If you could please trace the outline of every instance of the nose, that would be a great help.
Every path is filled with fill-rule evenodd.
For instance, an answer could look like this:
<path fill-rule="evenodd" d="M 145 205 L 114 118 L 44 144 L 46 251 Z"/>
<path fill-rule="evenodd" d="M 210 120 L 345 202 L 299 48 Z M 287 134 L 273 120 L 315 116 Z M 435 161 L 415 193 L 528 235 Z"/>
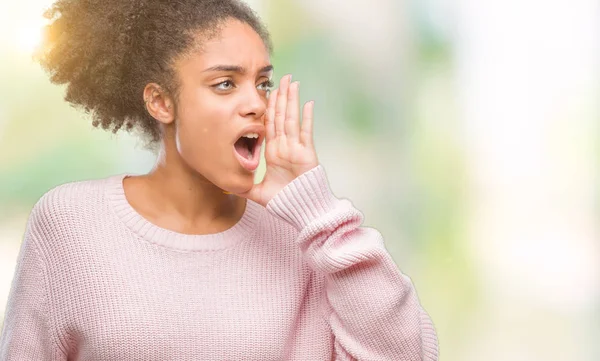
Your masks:
<path fill-rule="evenodd" d="M 267 102 L 266 98 L 261 95 L 258 89 L 254 86 L 249 86 L 247 91 L 244 92 L 245 96 L 242 102 L 242 116 L 249 117 L 257 119 L 261 119 L 265 113 L 267 106 Z"/>

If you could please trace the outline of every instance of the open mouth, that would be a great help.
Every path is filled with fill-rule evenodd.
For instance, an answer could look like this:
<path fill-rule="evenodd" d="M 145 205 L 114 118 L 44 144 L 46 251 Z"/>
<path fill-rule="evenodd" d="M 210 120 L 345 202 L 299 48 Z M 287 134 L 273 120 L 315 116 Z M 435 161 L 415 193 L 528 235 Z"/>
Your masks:
<path fill-rule="evenodd" d="M 244 158 L 251 160 L 254 154 L 254 151 L 258 142 L 258 138 L 250 138 L 242 136 L 235 142 L 234 146 L 237 152 Z"/>

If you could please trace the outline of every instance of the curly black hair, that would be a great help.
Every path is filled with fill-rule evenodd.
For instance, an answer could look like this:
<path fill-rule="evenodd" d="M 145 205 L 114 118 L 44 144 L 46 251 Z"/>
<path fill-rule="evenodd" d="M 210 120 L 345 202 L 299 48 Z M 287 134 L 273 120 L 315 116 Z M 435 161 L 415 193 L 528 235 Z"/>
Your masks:
<path fill-rule="evenodd" d="M 148 83 L 155 82 L 177 101 L 179 85 L 173 66 L 173 61 L 196 46 L 194 35 L 199 34 L 206 40 L 218 35 L 221 26 L 229 19 L 237 19 L 251 26 L 263 40 L 268 51 L 272 54 L 272 43 L 268 32 L 257 14 L 246 3 L 236 0 L 58 0 L 43 15 L 51 21 L 44 29 L 44 38 L 34 57 L 50 76 L 50 82 L 57 84 L 67 84 L 65 100 L 76 108 L 80 108 L 92 116 L 93 126 L 111 129 L 114 134 L 125 125 L 127 131 L 137 129 L 146 141 L 146 147 L 154 150 L 161 137 L 158 122 L 147 112 L 142 97 L 143 90 Z"/>

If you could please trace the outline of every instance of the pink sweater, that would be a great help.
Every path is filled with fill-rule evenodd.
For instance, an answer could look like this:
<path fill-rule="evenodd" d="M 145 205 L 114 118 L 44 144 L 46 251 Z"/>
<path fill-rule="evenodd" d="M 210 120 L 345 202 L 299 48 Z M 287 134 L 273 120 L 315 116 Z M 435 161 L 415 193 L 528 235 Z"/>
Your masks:
<path fill-rule="evenodd" d="M 411 280 L 399 270 L 385 247 L 381 234 L 376 229 L 360 226 L 364 217 L 348 200 L 336 198 L 330 189 L 323 166 L 319 165 L 298 177 L 283 189 L 265 207 L 248 200 L 242 219 L 230 229 L 220 233 L 204 235 L 181 234 L 152 224 L 135 211 L 126 200 L 122 184 L 123 174 L 106 178 L 68 183 L 55 187 L 40 198 L 29 217 L 8 299 L 0 341 L 0 361 L 89 360 L 208 360 L 300 360 L 304 361 L 339 360 L 438 360 L 438 342 L 435 329 L 426 311 L 422 308 Z"/>

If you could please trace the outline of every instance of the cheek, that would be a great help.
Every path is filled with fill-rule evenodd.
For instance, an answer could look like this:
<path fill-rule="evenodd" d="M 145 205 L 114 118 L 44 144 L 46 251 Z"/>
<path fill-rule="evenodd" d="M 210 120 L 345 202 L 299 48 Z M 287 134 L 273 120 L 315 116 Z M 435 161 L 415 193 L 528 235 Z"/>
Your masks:
<path fill-rule="evenodd" d="M 218 102 L 213 99 L 206 99 L 210 101 L 201 102 L 199 101 L 182 104 L 176 131 L 176 140 L 177 148 L 181 156 L 190 166 L 198 171 L 207 170 L 213 166 L 226 161 L 231 154 L 228 153 L 233 132 L 231 121 L 233 118 L 225 105 Z"/>

